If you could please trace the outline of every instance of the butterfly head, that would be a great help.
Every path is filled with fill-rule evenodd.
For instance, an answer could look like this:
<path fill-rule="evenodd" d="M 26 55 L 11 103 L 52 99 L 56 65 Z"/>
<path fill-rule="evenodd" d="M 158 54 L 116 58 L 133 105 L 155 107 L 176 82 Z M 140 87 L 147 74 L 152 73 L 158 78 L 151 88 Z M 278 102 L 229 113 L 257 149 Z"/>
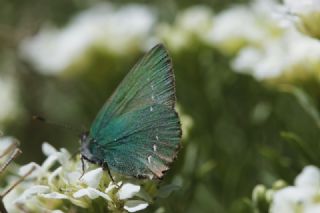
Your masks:
<path fill-rule="evenodd" d="M 82 157 L 91 162 L 93 162 L 95 161 L 91 151 L 90 150 L 89 146 L 90 144 L 95 142 L 95 140 L 90 136 L 90 132 L 89 131 L 85 131 L 87 132 L 82 133 L 80 137 L 81 149 L 80 148 L 81 155 Z"/>

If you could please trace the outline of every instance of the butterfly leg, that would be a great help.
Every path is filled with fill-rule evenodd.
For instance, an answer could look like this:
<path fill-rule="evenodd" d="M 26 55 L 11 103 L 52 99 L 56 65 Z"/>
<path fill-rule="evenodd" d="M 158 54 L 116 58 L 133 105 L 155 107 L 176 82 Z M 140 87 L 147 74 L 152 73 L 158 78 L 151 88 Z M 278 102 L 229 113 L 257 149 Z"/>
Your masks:
<path fill-rule="evenodd" d="M 110 170 L 107 162 L 104 162 L 102 165 L 103 169 L 106 170 L 107 170 L 109 176 L 113 183 L 115 183 L 114 179 L 113 178 Z"/>
<path fill-rule="evenodd" d="M 82 169 L 82 173 L 80 177 L 79 176 L 79 180 L 82 178 L 85 172 L 85 165 L 83 156 L 81 156 L 80 160 L 81 158 Z"/>

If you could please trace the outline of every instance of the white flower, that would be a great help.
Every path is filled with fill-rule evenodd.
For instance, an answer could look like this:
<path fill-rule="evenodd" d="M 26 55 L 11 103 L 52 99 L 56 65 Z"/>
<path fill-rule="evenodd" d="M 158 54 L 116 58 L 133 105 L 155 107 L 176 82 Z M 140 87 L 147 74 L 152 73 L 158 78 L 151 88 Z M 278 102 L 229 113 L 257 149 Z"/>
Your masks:
<path fill-rule="evenodd" d="M 99 48 L 105 48 L 112 53 L 117 54 L 126 54 L 143 46 L 143 43 L 152 27 L 155 20 L 154 13 L 147 7 L 140 5 L 129 5 L 116 9 L 110 4 L 100 4 L 86 10 L 74 17 L 66 27 L 60 30 L 51 26 L 47 26 L 41 29 L 39 33 L 33 37 L 25 39 L 21 44 L 20 49 L 21 55 L 32 63 L 38 70 L 44 74 L 56 74 L 65 70 L 82 57 L 83 57 L 87 50 L 97 44 L 99 44 Z"/>
<path fill-rule="evenodd" d="M 9 137 L 7 136 L 5 137 L 0 137 L 0 156 L 4 155 L 7 150 L 10 149 L 11 146 L 14 146 L 15 142 L 16 144 L 17 142 L 13 137 Z"/>
<path fill-rule="evenodd" d="M 287 9 L 293 16 L 298 18 L 293 19 L 295 22 L 299 30 L 313 37 L 320 39 L 320 25 L 319 27 L 320 19 L 320 0 L 284 0 L 284 4 Z"/>
<path fill-rule="evenodd" d="M 249 46 L 241 50 L 238 55 L 234 60 L 232 64 L 233 68 L 237 71 L 244 72 L 248 72 L 258 79 L 264 79 L 280 77 L 285 74 L 293 74 L 296 70 L 305 74 L 316 74 L 320 63 L 320 41 L 303 35 L 291 28 L 286 31 L 281 37 L 272 39 L 265 40 L 261 47 L 257 47 Z"/>
<path fill-rule="evenodd" d="M 48 186 L 42 185 L 34 185 L 36 186 L 32 186 L 24 191 L 20 197 L 16 200 L 16 203 L 22 203 L 22 204 L 26 202 L 34 196 L 34 195 L 46 193 L 50 191 L 50 188 Z"/>
<path fill-rule="evenodd" d="M 13 190 L 9 195 L 9 201 L 16 204 L 25 209 L 32 212 L 38 212 L 51 211 L 53 207 L 61 209 L 70 206 L 70 202 L 77 208 L 90 208 L 92 204 L 92 200 L 99 198 L 104 198 L 104 202 L 98 199 L 95 205 L 100 205 L 103 209 L 107 208 L 111 211 L 124 211 L 135 212 L 147 208 L 157 195 L 158 191 L 160 193 L 162 188 L 155 191 L 155 186 L 151 186 L 156 183 L 149 181 L 143 182 L 147 189 L 152 189 L 150 193 L 147 191 L 134 180 L 120 181 L 114 184 L 107 176 L 108 174 L 101 168 L 94 165 L 89 165 L 85 174 L 81 178 L 82 168 L 81 162 L 79 156 L 71 159 L 68 151 L 62 148 L 58 150 L 53 147 L 48 143 L 44 143 L 42 147 L 43 151 L 48 157 L 41 166 L 34 163 L 30 163 L 20 168 L 19 172 L 21 176 L 33 167 L 37 167 L 33 175 L 28 178 L 27 185 L 20 184 L 23 186 Z M 16 192 L 20 190 L 20 195 Z M 118 180 L 120 177 L 115 176 Z M 24 191 L 21 195 L 21 190 Z M 54 203 L 55 205 L 49 204 Z"/>
<path fill-rule="evenodd" d="M 232 8 L 223 12 L 215 17 L 214 22 L 214 26 L 211 32 L 209 37 L 214 44 L 220 45 L 224 44 L 225 45 L 229 44 L 230 45 L 236 44 L 238 42 L 242 43 L 244 41 L 258 42 L 261 38 L 265 37 L 265 31 L 261 30 L 261 26 L 256 22 L 254 15 L 249 8 L 241 6 L 236 7 Z"/>
<path fill-rule="evenodd" d="M 156 33 L 159 38 L 165 42 L 172 51 L 179 51 L 187 47 L 192 44 L 194 39 L 197 39 L 205 43 L 207 42 L 208 34 L 212 27 L 213 21 L 213 16 L 211 11 L 207 7 L 198 5 L 188 8 L 177 15 L 175 22 L 172 26 L 166 23 L 162 23 L 157 26 Z"/>
<path fill-rule="evenodd" d="M 29 175 L 29 178 L 32 178 L 42 176 L 45 171 L 43 171 L 43 169 L 37 164 L 33 162 L 29 163 L 20 167 L 18 173 L 20 176 L 24 176 L 26 174 L 34 167 L 36 169 L 31 173 L 33 174 Z"/>
<path fill-rule="evenodd" d="M 213 17 L 212 13 L 208 7 L 199 5 L 188 8 L 180 13 L 177 17 L 177 27 L 187 32 L 195 35 L 202 39 L 205 39 L 209 30 L 211 29 L 213 22 Z"/>
<path fill-rule="evenodd" d="M 129 183 L 126 183 L 125 185 L 124 183 L 118 192 L 118 195 L 120 200 L 124 200 L 130 198 L 131 198 L 137 193 L 140 191 L 140 186 Z"/>
<path fill-rule="evenodd" d="M 314 166 L 307 166 L 303 169 L 302 173 L 297 176 L 295 180 L 295 185 L 298 187 L 304 188 L 308 188 L 318 191 L 316 190 L 320 190 L 320 169 Z"/>
<path fill-rule="evenodd" d="M 106 194 L 100 191 L 90 187 L 82 189 L 81 189 L 73 194 L 73 197 L 78 198 L 80 198 L 84 196 L 88 196 L 91 199 L 95 199 L 99 197 L 100 196 L 106 199 L 107 200 L 111 201 L 111 198 Z"/>
<path fill-rule="evenodd" d="M 129 212 L 134 212 L 142 210 L 148 207 L 148 203 L 145 202 L 140 200 L 130 200 L 125 202 L 124 209 L 128 211 Z"/>
<path fill-rule="evenodd" d="M 319 211 L 320 207 L 320 203 L 318 198 L 320 195 L 320 170 L 313 166 L 308 166 L 303 169 L 302 173 L 297 176 L 295 180 L 295 186 L 286 187 L 275 192 L 274 195 L 272 204 L 270 210 L 271 213 L 286 212 L 290 213 L 291 212 L 311 213 L 315 213 Z"/>
<path fill-rule="evenodd" d="M 57 192 L 52 192 L 50 193 L 44 194 L 40 194 L 41 197 L 49 199 L 68 199 L 68 196 L 65 195 Z"/>
<path fill-rule="evenodd" d="M 57 151 L 53 146 L 46 142 L 45 141 L 42 145 L 42 152 L 47 156 L 49 156 L 57 152 Z"/>
<path fill-rule="evenodd" d="M 307 14 L 314 11 L 320 11 L 320 1 L 318 0 L 303 0 L 305 1 L 297 0 L 284 0 L 285 7 L 286 5 L 290 11 L 295 13 L 302 14 Z"/>
<path fill-rule="evenodd" d="M 88 186 L 93 188 L 97 188 L 98 187 L 103 174 L 103 170 L 102 168 L 99 168 L 92 170 L 83 175 L 83 178 L 82 176 L 81 181 L 85 183 Z"/>
<path fill-rule="evenodd" d="M 208 39 L 214 46 L 216 46 L 226 53 L 233 53 L 235 52 L 244 45 L 249 44 L 259 44 L 265 40 L 266 38 L 271 37 L 277 32 L 279 27 L 274 20 L 273 16 L 274 12 L 278 6 L 273 0 L 269 0 L 265 1 L 261 0 L 256 0 L 249 6 L 235 6 L 215 16 L 214 21 L 214 25 L 212 29 L 209 34 Z"/>

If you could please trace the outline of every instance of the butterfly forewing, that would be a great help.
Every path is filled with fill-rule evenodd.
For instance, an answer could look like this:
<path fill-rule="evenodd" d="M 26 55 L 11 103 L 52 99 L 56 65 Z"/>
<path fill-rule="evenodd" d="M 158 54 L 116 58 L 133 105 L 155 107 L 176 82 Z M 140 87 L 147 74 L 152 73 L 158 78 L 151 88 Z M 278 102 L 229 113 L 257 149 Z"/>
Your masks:
<path fill-rule="evenodd" d="M 172 162 L 176 155 L 179 147 L 181 135 L 181 129 L 178 114 L 174 111 L 175 97 L 175 91 L 174 78 L 171 61 L 166 50 L 163 45 L 158 45 L 153 48 L 137 63 L 120 84 L 114 93 L 101 109 L 92 125 L 89 137 L 95 141 L 89 143 L 90 156 L 95 156 L 93 161 L 99 161 L 99 163 L 107 163 L 111 170 L 127 175 L 139 177 L 160 178 L 163 176 L 163 172 L 169 169 L 168 164 Z"/>
<path fill-rule="evenodd" d="M 98 114 L 92 126 L 91 131 L 98 134 L 102 127 L 108 124 L 112 118 L 122 114 L 127 111 L 131 111 L 149 105 L 156 103 L 165 105 L 172 108 L 174 107 L 175 99 L 175 90 L 174 79 L 171 60 L 164 46 L 160 44 L 151 49 L 132 69 L 126 76 L 109 99 L 102 108 Z"/>

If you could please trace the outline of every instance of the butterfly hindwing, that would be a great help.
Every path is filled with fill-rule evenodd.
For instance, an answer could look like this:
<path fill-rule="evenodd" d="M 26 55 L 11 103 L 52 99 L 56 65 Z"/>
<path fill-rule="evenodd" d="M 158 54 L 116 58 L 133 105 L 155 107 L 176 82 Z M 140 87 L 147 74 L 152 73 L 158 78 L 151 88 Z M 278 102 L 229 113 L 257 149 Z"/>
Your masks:
<path fill-rule="evenodd" d="M 119 85 L 113 94 L 101 109 L 91 127 L 89 136 L 87 141 L 82 148 L 82 153 L 86 159 L 100 164 L 107 163 L 111 170 L 126 175 L 139 177 L 160 178 L 163 176 L 163 172 L 169 169 L 168 165 L 173 161 L 176 156 L 179 147 L 181 136 L 181 130 L 179 118 L 174 109 L 175 101 L 175 91 L 174 78 L 171 61 L 166 50 L 163 45 L 157 45 L 148 52 L 133 68 Z"/>
<path fill-rule="evenodd" d="M 127 112 L 112 120 L 102 131 L 106 134 L 97 139 L 100 144 L 96 151 L 96 155 L 103 156 L 112 170 L 121 173 L 131 176 L 162 178 L 163 172 L 168 170 L 168 164 L 172 162 L 176 156 L 179 146 L 181 134 L 179 119 L 177 113 L 164 105 L 153 105 L 138 110 Z"/>

